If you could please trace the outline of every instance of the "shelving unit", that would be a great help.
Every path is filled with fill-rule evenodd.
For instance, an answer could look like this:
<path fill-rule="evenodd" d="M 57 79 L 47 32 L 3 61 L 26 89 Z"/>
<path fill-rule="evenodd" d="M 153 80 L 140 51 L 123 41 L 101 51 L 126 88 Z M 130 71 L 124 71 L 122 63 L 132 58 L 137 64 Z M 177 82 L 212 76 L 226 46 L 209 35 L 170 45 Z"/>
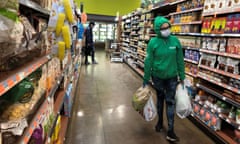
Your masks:
<path fill-rule="evenodd" d="M 37 71 L 41 71 L 41 79 L 36 82 L 31 82 L 34 88 L 32 95 L 35 96 L 29 97 L 30 101 L 38 95 L 37 102 L 33 103 L 23 102 L 25 103 L 14 102 L 14 104 L 27 105 L 31 105 L 24 110 L 28 111 L 32 111 L 25 115 L 20 118 L 14 118 L 17 120 L 5 120 L 1 119 L 1 125 L 10 125 L 14 123 L 17 129 L 24 131 L 20 134 L 14 135 L 13 133 L 12 137 L 16 139 L 13 143 L 16 144 L 27 144 L 31 141 L 34 130 L 40 126 L 44 127 L 44 143 L 46 144 L 50 143 L 53 134 L 56 127 L 56 123 L 59 116 L 62 120 L 62 133 L 59 134 L 60 142 L 63 142 L 65 135 L 64 129 L 66 131 L 68 123 L 69 115 L 65 114 L 65 116 L 60 115 L 60 111 L 61 111 L 66 102 L 66 89 L 69 85 L 73 85 L 71 92 L 71 97 L 74 97 L 76 86 L 78 80 L 81 63 L 81 57 L 80 53 L 71 53 L 70 49 L 65 49 L 64 55 L 64 59 L 60 60 L 55 56 L 58 54 L 54 54 L 49 48 L 46 52 L 38 51 L 41 52 L 41 56 L 35 57 L 29 60 L 24 64 L 18 67 L 13 70 L 4 72 L 0 72 L 0 98 L 5 98 L 8 92 L 23 82 L 23 80 L 27 81 L 28 78 Z M 41 29 L 39 24 L 38 26 L 36 21 L 41 19 L 45 22 L 46 20 L 46 26 L 50 17 L 51 20 L 53 14 L 47 9 L 51 9 L 43 4 L 46 8 L 44 8 L 35 2 L 28 0 L 19 0 L 19 12 L 23 15 L 28 15 L 27 20 L 36 32 L 36 34 L 40 33 Z M 1 136 L 6 132 L 6 129 L 1 129 L 0 139 L 0 143 L 5 139 Z M 22 119 L 27 123 L 27 127 L 21 126 Z M 58 47 L 48 41 L 51 49 Z M 72 26 L 69 22 L 69 29 L 71 30 Z M 47 32 L 51 31 L 50 28 Z M 27 35 L 29 33 L 23 33 Z M 109 37 L 113 37 L 110 34 Z M 33 77 L 36 78 L 35 74 Z M 27 54 L 31 52 L 30 50 Z M 51 64 L 54 63 L 54 66 Z M 67 19 L 65 22 L 67 23 Z M 48 37 L 51 35 L 47 35 Z M 35 40 L 32 42 L 36 42 Z M 42 82 L 40 85 L 40 81 Z M 42 87 L 38 86 L 41 85 Z"/>
<path fill-rule="evenodd" d="M 9 73 L 3 72 L 0 73 L 1 74 L 0 79 L 0 96 L 1 96 L 25 78 L 33 72 L 44 64 L 48 62 L 50 58 L 50 56 L 43 56 L 43 57 L 35 59 L 34 61 L 30 62 L 22 67 L 19 68 Z"/>
<path fill-rule="evenodd" d="M 131 43 L 127 46 L 132 47 L 138 46 L 137 54 L 139 58 L 138 57 L 138 61 L 131 60 L 132 64 L 127 61 L 126 62 L 130 67 L 142 77 L 144 73 L 138 71 L 136 64 L 139 60 L 139 67 L 144 67 L 144 59 L 146 55 L 147 43 L 151 38 L 156 36 L 152 29 L 154 17 L 158 16 L 160 15 L 170 19 L 171 24 L 172 22 L 172 27 L 183 27 L 184 31 L 176 32 L 171 33 L 177 37 L 182 38 L 185 45 L 182 46 L 184 52 L 185 60 L 184 58 L 187 78 L 190 78 L 193 84 L 191 88 L 204 91 L 212 95 L 216 99 L 225 102 L 229 105 L 239 109 L 240 103 L 235 98 L 239 97 L 240 91 L 238 88 L 231 86 L 225 82 L 231 79 L 240 80 L 240 75 L 237 73 L 232 73 L 221 70 L 214 66 L 214 68 L 201 63 L 201 57 L 205 54 L 209 54 L 214 55 L 216 59 L 220 56 L 227 58 L 225 59 L 231 58 L 235 60 L 240 60 L 240 55 L 227 52 L 228 39 L 236 38 L 240 38 L 240 33 L 222 33 L 218 32 L 212 33 L 200 33 L 204 23 L 204 17 L 211 16 L 215 18 L 219 15 L 223 16 L 224 15 L 229 14 L 239 13 L 240 9 L 237 7 L 229 9 L 221 9 L 221 11 L 215 12 L 206 12 L 205 10 L 206 6 L 202 3 L 195 7 L 181 9 L 180 7 L 184 4 L 178 6 L 176 5 L 189 1 L 187 0 L 174 1 L 176 2 L 162 1 L 152 5 L 154 6 L 150 9 L 142 10 L 141 15 L 141 20 L 139 20 L 139 27 L 134 27 L 133 30 L 141 29 L 140 30 L 138 42 L 138 45 L 132 45 Z M 224 128 L 216 131 L 212 129 L 199 117 L 193 114 L 189 119 L 190 119 L 212 137 L 218 143 L 235 143 L 234 134 L 234 130 L 239 130 L 239 124 L 230 119 L 224 114 L 219 114 L 217 117 L 234 128 L 233 130 L 224 125 Z M 221 39 L 226 38 L 225 52 L 210 50 L 212 47 L 208 49 L 202 47 L 203 39 L 214 39 L 216 38 Z M 186 19 L 181 22 L 176 21 L 174 24 L 174 18 L 181 16 L 190 16 L 194 13 L 198 16 L 194 20 Z M 211 87 L 216 87 L 223 92 L 222 93 Z M 231 94 L 234 96 L 230 97 L 226 96 L 226 92 L 227 94 Z M 221 77 L 228 79 L 221 82 Z M 132 55 L 131 52 L 126 52 L 126 55 Z M 129 14 L 128 18 L 133 16 L 133 14 Z M 135 40 L 130 40 L 130 42 L 136 41 L 138 39 L 133 39 Z M 146 43 L 144 47 L 141 42 Z M 125 51 L 125 47 L 125 46 L 121 48 Z M 214 112 L 211 108 L 209 111 Z M 123 21 L 123 24 L 127 24 L 127 23 Z M 190 29 L 192 25 L 194 28 Z M 219 77 L 213 77 L 217 75 Z"/>

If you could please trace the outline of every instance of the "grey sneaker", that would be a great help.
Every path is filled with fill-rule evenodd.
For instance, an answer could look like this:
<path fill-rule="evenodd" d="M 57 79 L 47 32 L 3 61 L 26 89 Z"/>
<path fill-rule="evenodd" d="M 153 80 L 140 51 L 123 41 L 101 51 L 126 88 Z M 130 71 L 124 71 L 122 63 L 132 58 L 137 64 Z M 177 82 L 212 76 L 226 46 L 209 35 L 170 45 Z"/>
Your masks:
<path fill-rule="evenodd" d="M 168 130 L 166 139 L 172 142 L 174 142 L 179 141 L 179 137 L 177 137 L 175 133 L 171 131 L 169 131 Z"/>
<path fill-rule="evenodd" d="M 95 61 L 93 62 L 91 63 L 93 64 L 97 64 L 99 63 Z"/>

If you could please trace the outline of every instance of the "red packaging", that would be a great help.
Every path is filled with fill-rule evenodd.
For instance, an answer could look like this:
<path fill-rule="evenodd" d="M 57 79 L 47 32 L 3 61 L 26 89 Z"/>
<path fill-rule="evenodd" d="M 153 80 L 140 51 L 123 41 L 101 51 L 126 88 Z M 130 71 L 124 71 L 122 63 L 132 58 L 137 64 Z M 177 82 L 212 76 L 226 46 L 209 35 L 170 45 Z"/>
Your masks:
<path fill-rule="evenodd" d="M 239 14 L 235 14 L 234 16 L 233 27 L 232 32 L 235 33 L 239 33 L 240 31 L 240 15 Z"/>
<path fill-rule="evenodd" d="M 229 15 L 227 18 L 226 26 L 224 32 L 227 33 L 232 33 L 233 26 L 234 22 L 234 15 Z"/>

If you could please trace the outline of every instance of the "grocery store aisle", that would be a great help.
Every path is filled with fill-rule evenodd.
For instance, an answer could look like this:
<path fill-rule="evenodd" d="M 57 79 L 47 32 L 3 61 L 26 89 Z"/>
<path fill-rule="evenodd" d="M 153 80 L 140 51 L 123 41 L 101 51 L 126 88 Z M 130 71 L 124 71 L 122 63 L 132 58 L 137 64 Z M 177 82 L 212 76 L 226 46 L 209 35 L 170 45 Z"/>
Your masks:
<path fill-rule="evenodd" d="M 156 119 L 152 122 L 145 122 L 138 113 L 134 111 L 131 105 L 131 97 L 138 87 L 142 85 L 142 81 L 126 64 L 110 63 L 106 57 L 104 51 L 98 51 L 97 54 L 98 65 L 82 66 L 78 89 L 76 93 L 76 99 L 74 103 L 72 119 L 68 131 L 68 135 L 65 143 L 68 144 L 148 144 L 168 144 L 165 138 L 166 134 L 166 129 L 161 133 L 156 133 L 154 130 Z M 183 120 L 176 119 L 175 130 L 180 139 L 180 144 L 190 144 L 197 143 L 212 144 L 215 142 L 212 141 L 189 121 L 187 119 Z M 166 128 L 166 120 L 164 124 Z"/>

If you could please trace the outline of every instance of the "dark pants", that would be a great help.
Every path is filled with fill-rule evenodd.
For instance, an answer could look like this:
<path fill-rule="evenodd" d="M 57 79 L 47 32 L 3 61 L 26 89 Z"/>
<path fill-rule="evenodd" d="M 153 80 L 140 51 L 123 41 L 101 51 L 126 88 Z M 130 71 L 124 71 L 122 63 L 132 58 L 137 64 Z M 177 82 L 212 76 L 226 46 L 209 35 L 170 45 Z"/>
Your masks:
<path fill-rule="evenodd" d="M 174 131 L 174 122 L 175 104 L 175 98 L 177 83 L 178 85 L 177 77 L 172 78 L 168 79 L 161 79 L 156 77 L 152 77 L 154 85 L 155 90 L 156 88 L 157 94 L 157 105 L 158 117 L 159 117 L 158 121 L 157 126 L 162 127 L 163 125 L 163 116 L 164 102 L 164 98 L 166 102 L 166 113 L 168 121 L 168 131 Z"/>
<path fill-rule="evenodd" d="M 92 58 L 92 63 L 95 62 L 95 48 L 93 47 L 90 48 L 90 47 L 86 49 L 85 52 L 85 64 L 89 63 L 88 62 L 88 56 L 90 55 Z"/>

